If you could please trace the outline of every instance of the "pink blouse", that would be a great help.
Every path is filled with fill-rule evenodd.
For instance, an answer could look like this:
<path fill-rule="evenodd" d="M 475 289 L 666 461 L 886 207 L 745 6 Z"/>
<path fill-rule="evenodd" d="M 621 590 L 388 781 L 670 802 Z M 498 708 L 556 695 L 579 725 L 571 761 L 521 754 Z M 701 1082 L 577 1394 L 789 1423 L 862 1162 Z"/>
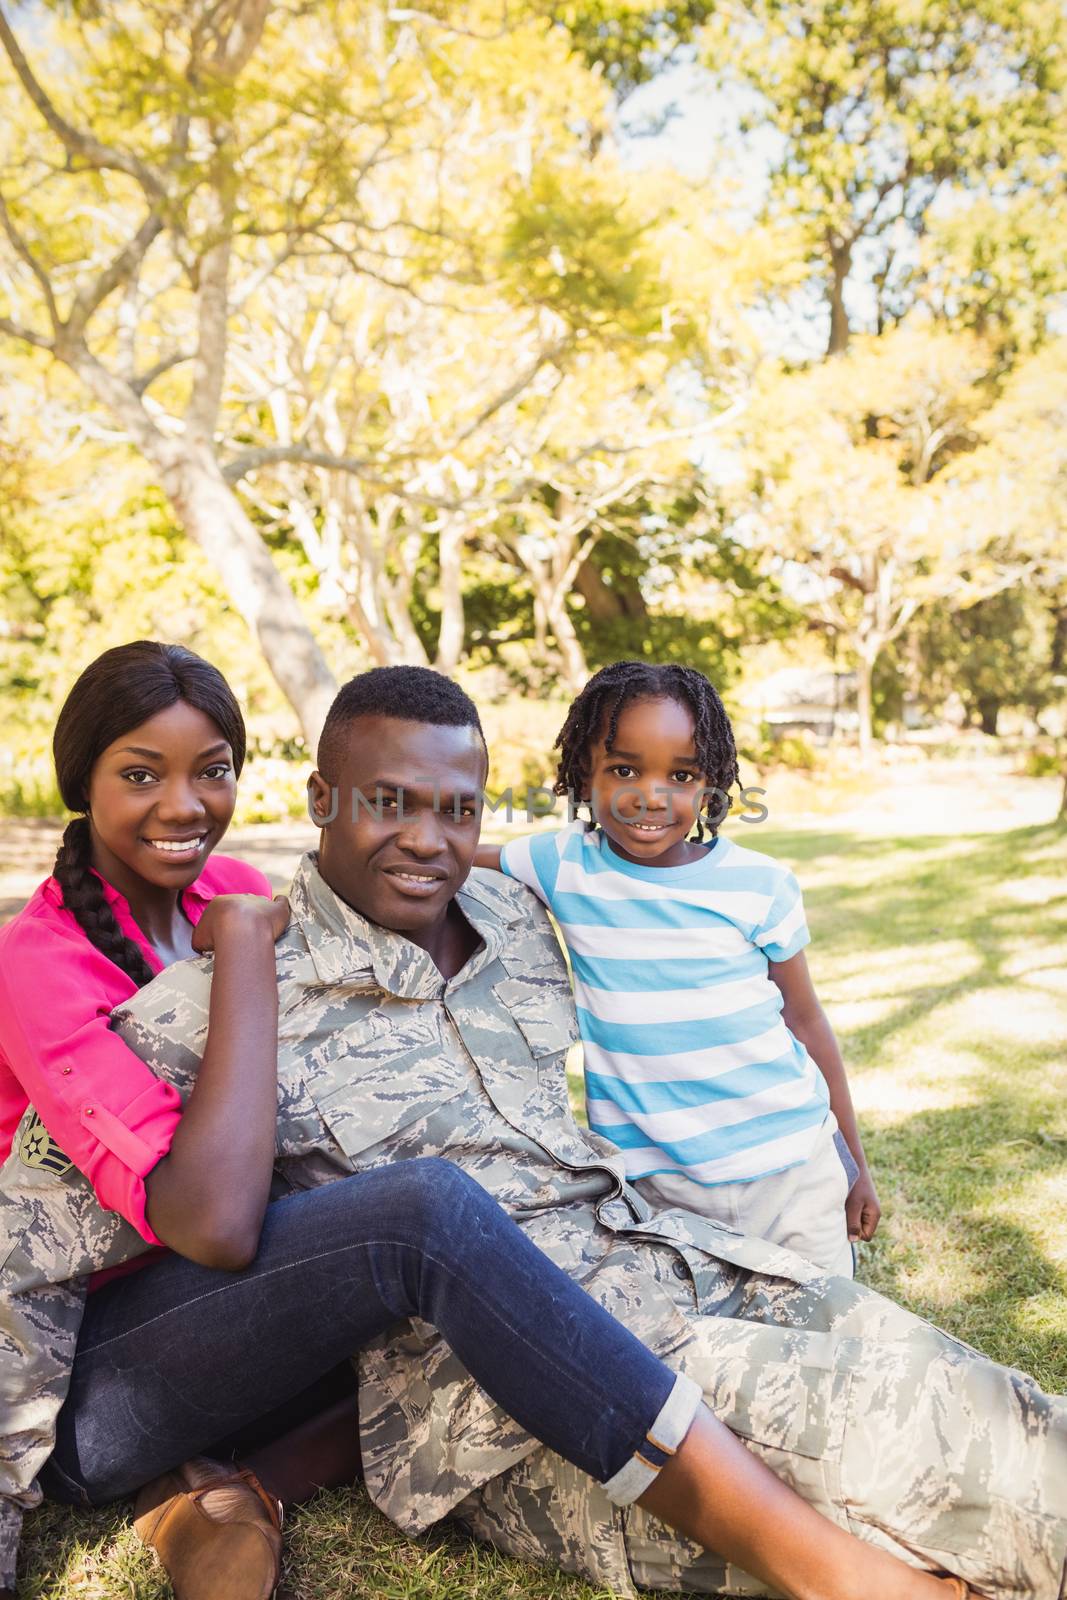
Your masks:
<path fill-rule="evenodd" d="M 169 1149 L 182 1107 L 175 1088 L 159 1079 L 109 1028 L 109 1012 L 137 991 L 132 979 L 91 944 L 72 913 L 63 907 L 61 890 L 53 877 L 38 887 L 26 906 L 0 932 L 0 1161 L 9 1153 L 17 1123 L 31 1101 L 54 1140 L 91 1182 L 103 1208 L 120 1212 L 150 1244 L 160 1243 L 147 1221 L 145 1178 Z M 213 896 L 228 893 L 272 894 L 269 882 L 261 872 L 234 859 L 215 855 L 183 896 L 184 911 L 195 926 Z M 164 966 L 133 919 L 127 900 L 105 881 L 104 893 L 124 934 L 135 941 L 155 973 Z"/>

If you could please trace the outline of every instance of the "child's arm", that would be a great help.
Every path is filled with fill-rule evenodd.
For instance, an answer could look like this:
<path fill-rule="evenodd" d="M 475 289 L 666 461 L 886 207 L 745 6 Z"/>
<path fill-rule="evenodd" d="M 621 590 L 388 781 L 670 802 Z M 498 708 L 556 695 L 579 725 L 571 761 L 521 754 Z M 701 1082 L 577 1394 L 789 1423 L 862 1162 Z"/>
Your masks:
<path fill-rule="evenodd" d="M 845 1204 L 849 1238 L 868 1240 L 874 1235 L 881 1215 L 881 1209 L 862 1146 L 841 1053 L 832 1029 L 815 992 L 803 951 L 786 960 L 769 963 L 769 975 L 783 995 L 783 1019 L 790 1031 L 806 1048 L 825 1078 L 829 1089 L 831 1108 L 859 1169 L 859 1175 Z"/>
<path fill-rule="evenodd" d="M 501 858 L 501 847 L 479 843 L 475 850 L 474 865 L 480 868 L 488 868 L 499 871 Z"/>

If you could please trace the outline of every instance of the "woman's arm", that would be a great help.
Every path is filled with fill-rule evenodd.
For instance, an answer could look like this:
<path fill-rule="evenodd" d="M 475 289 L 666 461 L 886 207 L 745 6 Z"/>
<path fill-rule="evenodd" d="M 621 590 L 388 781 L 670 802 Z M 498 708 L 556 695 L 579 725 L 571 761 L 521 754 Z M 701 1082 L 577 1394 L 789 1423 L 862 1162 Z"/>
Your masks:
<path fill-rule="evenodd" d="M 821 1072 L 829 1088 L 831 1108 L 859 1169 L 859 1175 L 849 1194 L 846 1209 L 849 1238 L 869 1240 L 877 1229 L 881 1210 L 864 1152 L 848 1084 L 845 1067 L 835 1035 L 815 992 L 804 954 L 800 952 L 783 962 L 769 962 L 769 975 L 781 992 L 783 999 L 782 1017 L 791 1033 L 803 1044 Z"/>
<path fill-rule="evenodd" d="M 197 1079 L 166 1155 L 146 1178 L 149 1226 L 163 1243 L 202 1265 L 231 1271 L 242 1270 L 255 1255 L 271 1182 L 275 1142 L 277 1081 L 277 991 L 274 944 L 288 923 L 288 904 L 282 897 L 270 903 L 257 896 L 222 895 L 211 902 L 194 932 L 194 945 L 200 952 L 215 950 L 207 1040 Z"/>
<path fill-rule="evenodd" d="M 475 850 L 474 863 L 476 867 L 500 870 L 501 847 L 484 844 L 479 844 Z"/>

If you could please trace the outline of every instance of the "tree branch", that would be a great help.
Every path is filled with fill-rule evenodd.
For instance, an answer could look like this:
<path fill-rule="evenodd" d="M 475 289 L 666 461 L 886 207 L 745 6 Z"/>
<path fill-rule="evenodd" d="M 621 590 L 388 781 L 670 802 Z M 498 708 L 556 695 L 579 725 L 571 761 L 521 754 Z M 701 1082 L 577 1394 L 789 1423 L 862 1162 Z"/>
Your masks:
<path fill-rule="evenodd" d="M 139 398 L 143 397 L 148 388 L 161 376 L 173 368 L 195 358 L 195 352 L 187 351 L 178 351 L 160 359 L 142 374 L 133 379 L 130 386 L 134 394 Z"/>
<path fill-rule="evenodd" d="M 64 329 L 54 345 L 54 354 L 77 374 L 97 401 L 103 405 L 149 461 L 162 470 L 168 465 L 174 446 L 156 425 L 133 388 L 103 365 L 82 340 L 62 337 Z"/>
<path fill-rule="evenodd" d="M 38 348 L 53 352 L 55 347 L 53 341 L 44 336 L 13 322 L 8 317 L 0 316 L 0 331 L 15 339 L 28 343 Z"/>
<path fill-rule="evenodd" d="M 58 329 L 60 321 L 52 287 L 48 274 L 36 258 L 14 223 L 3 195 L 0 193 L 0 224 L 17 256 L 22 260 L 37 281 L 42 291 L 53 331 Z"/>
<path fill-rule="evenodd" d="M 829 576 L 845 586 L 867 596 L 872 592 L 868 585 L 845 567 L 835 566 L 829 570 Z"/>
<path fill-rule="evenodd" d="M 151 245 L 163 229 L 163 221 L 157 213 L 150 213 L 144 220 L 137 232 L 116 255 L 91 286 L 86 286 L 76 294 L 68 319 L 68 328 L 73 336 L 80 336 L 91 316 L 113 291 L 133 277 Z"/>
<path fill-rule="evenodd" d="M 449 454 L 474 434 L 483 424 L 520 394 L 533 380 L 544 366 L 552 364 L 569 346 L 570 338 L 559 340 L 539 353 L 531 364 L 515 380 L 484 406 L 480 413 L 458 435 L 449 448 Z"/>
<path fill-rule="evenodd" d="M 135 156 L 104 143 L 91 134 L 78 129 L 60 115 L 30 67 L 4 14 L 0 8 L 0 40 L 25 91 L 47 125 L 67 149 L 69 157 L 78 157 L 85 167 L 96 170 L 119 170 L 131 176 L 153 200 L 163 198 L 166 190 L 157 174 Z"/>
<path fill-rule="evenodd" d="M 259 44 L 270 5 L 270 0 L 237 0 L 230 27 L 226 33 L 217 35 L 217 47 L 210 64 L 212 70 L 232 81 L 241 73 Z"/>
<path fill-rule="evenodd" d="M 371 459 L 334 454 L 327 451 L 315 450 L 300 444 L 254 447 L 235 457 L 222 468 L 224 478 L 231 483 L 237 483 L 249 473 L 263 466 L 286 462 L 293 462 L 326 469 L 361 475 L 368 469 L 381 465 Z"/>

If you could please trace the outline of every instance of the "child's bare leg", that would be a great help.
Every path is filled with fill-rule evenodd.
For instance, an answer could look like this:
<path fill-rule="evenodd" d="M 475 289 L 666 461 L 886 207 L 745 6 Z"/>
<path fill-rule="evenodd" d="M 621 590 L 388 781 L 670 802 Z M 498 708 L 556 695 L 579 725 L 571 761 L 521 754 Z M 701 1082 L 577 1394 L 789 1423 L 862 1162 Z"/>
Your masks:
<path fill-rule="evenodd" d="M 702 1409 L 678 1451 L 638 1503 L 704 1547 L 796 1600 L 942 1600 L 959 1590 L 872 1547 L 831 1522 L 784 1483 L 723 1424 Z"/>

